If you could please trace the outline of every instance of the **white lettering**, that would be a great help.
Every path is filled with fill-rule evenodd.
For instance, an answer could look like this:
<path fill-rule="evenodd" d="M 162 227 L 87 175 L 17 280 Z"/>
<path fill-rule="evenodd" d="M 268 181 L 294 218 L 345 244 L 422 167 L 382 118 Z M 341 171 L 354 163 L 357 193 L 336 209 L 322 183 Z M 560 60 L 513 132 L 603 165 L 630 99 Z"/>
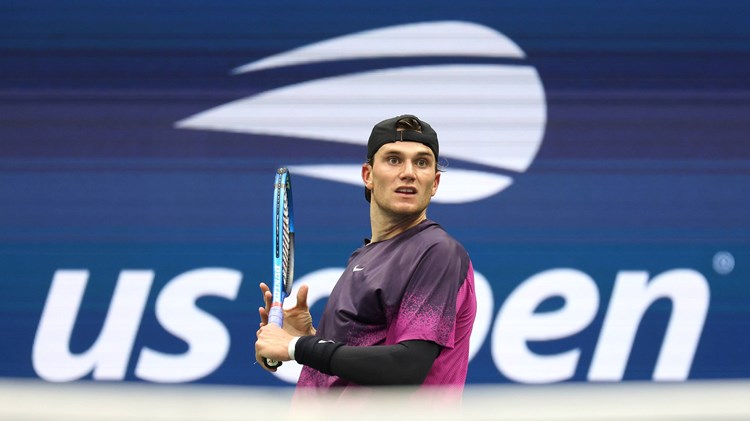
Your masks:
<path fill-rule="evenodd" d="M 236 298 L 242 276 L 239 271 L 219 268 L 205 268 L 187 272 L 176 277 L 166 285 L 159 295 L 156 304 L 156 315 L 161 325 L 168 331 L 188 344 L 189 348 L 187 352 L 177 355 L 166 354 L 146 347 L 142 349 L 135 373 L 138 378 L 156 382 L 187 382 L 201 378 L 213 372 L 224 360 L 230 347 L 230 336 L 222 322 L 197 307 L 196 300 L 203 296 L 211 295 L 218 296 L 232 300 Z"/>
<path fill-rule="evenodd" d="M 675 381 L 687 379 L 709 307 L 709 288 L 706 279 L 697 271 L 686 269 L 676 269 L 661 274 L 649 281 L 649 273 L 642 271 L 623 271 L 618 274 L 600 337 L 597 344 L 588 376 L 589 380 L 598 381 L 617 381 L 623 378 L 627 361 L 630 355 L 637 330 L 646 311 L 653 302 L 662 298 L 669 298 L 672 302 L 672 312 L 653 375 L 653 380 Z"/>
<path fill-rule="evenodd" d="M 555 355 L 537 355 L 528 348 L 527 343 L 531 341 L 545 341 L 563 338 L 579 332 L 589 325 L 596 313 L 599 303 L 598 290 L 593 280 L 583 272 L 571 269 L 553 269 L 535 275 L 525 281 L 511 293 L 498 313 L 492 339 L 492 355 L 496 365 L 502 374 L 515 381 L 527 383 L 546 383 L 566 380 L 573 376 L 580 356 L 580 349 L 574 349 Z M 541 313 L 534 312 L 542 302 L 553 297 L 562 297 L 565 305 L 559 310 Z"/>
<path fill-rule="evenodd" d="M 549 355 L 538 354 L 529 347 L 530 343 L 557 340 L 575 335 L 590 325 L 599 308 L 599 291 L 596 284 L 586 273 L 573 269 L 559 268 L 537 273 L 521 283 L 507 298 L 498 311 L 491 335 L 491 355 L 499 371 L 510 380 L 525 383 L 547 383 L 572 379 L 578 367 L 582 349 L 575 348 Z M 646 271 L 622 271 L 617 275 L 588 373 L 590 381 L 619 381 L 623 378 L 638 330 L 648 309 L 659 299 L 669 299 L 673 307 L 653 373 L 653 380 L 679 381 L 687 380 L 709 308 L 710 294 L 708 282 L 701 273 L 689 269 L 673 269 L 650 279 Z M 124 270 L 120 273 L 102 328 L 93 344 L 84 352 L 75 354 L 70 351 L 71 337 L 79 315 L 89 276 L 88 270 L 61 270 L 55 273 L 36 334 L 32 352 L 32 364 L 37 374 L 47 381 L 71 381 L 90 375 L 97 380 L 124 380 L 134 345 L 155 273 L 150 270 Z M 183 273 L 169 282 L 158 295 L 155 309 L 157 320 L 164 329 L 187 344 L 189 349 L 181 354 L 168 354 L 146 347 L 140 350 L 134 374 L 141 379 L 158 382 L 187 382 L 197 380 L 214 372 L 225 360 L 231 344 L 230 334 L 223 323 L 197 306 L 198 298 L 209 295 L 235 300 L 243 275 L 234 269 L 205 268 Z M 494 300 L 490 282 L 480 273 L 475 271 L 477 316 L 470 340 L 469 360 L 473 359 L 486 340 L 492 323 Z M 294 306 L 300 285 L 309 285 L 308 305 L 312 306 L 329 295 L 344 268 L 326 268 L 306 275 L 297 281 L 284 307 Z M 274 374 L 283 382 L 296 383 L 302 367 L 289 361 Z M 540 305 L 553 297 L 562 299 L 563 307 L 550 311 L 539 311 Z"/>
<path fill-rule="evenodd" d="M 153 271 L 141 270 L 123 270 L 120 274 L 107 315 L 100 333 L 94 344 L 85 352 L 75 355 L 70 352 L 70 339 L 81 304 L 89 275 L 87 270 L 58 270 L 54 275 L 51 288 L 42 314 L 32 350 L 32 362 L 35 372 L 44 380 L 60 382 L 75 380 L 85 376 L 93 371 L 93 378 L 99 380 L 122 380 L 125 375 L 133 344 L 142 316 L 154 275 Z"/>

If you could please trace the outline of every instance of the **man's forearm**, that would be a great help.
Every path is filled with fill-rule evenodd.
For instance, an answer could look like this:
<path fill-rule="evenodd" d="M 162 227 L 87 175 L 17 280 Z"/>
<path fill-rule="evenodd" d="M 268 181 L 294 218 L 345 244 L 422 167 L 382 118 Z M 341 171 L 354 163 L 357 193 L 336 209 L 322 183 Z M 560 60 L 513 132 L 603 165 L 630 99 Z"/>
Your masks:
<path fill-rule="evenodd" d="M 362 385 L 418 385 L 423 383 L 435 359 L 439 355 L 440 347 L 432 341 L 416 340 L 406 341 L 393 345 L 359 347 L 353 346 L 346 346 L 312 336 L 307 336 L 299 339 L 296 344 L 294 354 L 296 361 L 329 375 L 335 375 Z"/>

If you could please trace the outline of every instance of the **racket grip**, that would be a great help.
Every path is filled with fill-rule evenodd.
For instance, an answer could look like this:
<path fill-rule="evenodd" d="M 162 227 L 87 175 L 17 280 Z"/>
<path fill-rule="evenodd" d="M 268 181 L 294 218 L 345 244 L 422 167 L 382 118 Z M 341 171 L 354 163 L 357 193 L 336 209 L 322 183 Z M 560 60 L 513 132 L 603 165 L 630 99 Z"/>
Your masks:
<path fill-rule="evenodd" d="M 269 314 L 268 323 L 278 325 L 276 326 L 282 327 L 283 323 L 283 311 L 282 306 L 274 303 L 270 309 Z M 265 360 L 265 365 L 270 368 L 275 368 L 281 365 L 279 361 L 267 358 Z"/>
<path fill-rule="evenodd" d="M 268 323 L 271 324 L 271 323 L 281 327 L 283 326 L 283 310 L 281 305 L 274 303 L 270 309 L 269 314 Z"/>

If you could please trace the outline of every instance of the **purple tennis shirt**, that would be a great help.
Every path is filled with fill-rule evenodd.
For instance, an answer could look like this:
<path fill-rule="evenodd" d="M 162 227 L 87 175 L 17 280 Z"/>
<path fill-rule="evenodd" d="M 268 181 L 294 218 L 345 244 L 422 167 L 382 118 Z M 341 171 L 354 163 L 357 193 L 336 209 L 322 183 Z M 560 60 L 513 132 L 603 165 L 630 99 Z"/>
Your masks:
<path fill-rule="evenodd" d="M 366 245 L 355 251 L 350 258 L 347 266 L 330 295 L 317 330 L 316 336 L 353 346 L 390 345 L 409 340 L 428 340 L 440 345 L 441 350 L 423 385 L 450 385 L 462 389 L 465 382 L 468 365 L 469 341 L 476 312 L 473 269 L 468 255 L 463 246 L 449 235 L 435 222 L 427 220 L 391 239 Z M 297 386 L 325 388 L 353 385 L 350 381 L 334 376 L 330 376 L 304 366 Z"/>

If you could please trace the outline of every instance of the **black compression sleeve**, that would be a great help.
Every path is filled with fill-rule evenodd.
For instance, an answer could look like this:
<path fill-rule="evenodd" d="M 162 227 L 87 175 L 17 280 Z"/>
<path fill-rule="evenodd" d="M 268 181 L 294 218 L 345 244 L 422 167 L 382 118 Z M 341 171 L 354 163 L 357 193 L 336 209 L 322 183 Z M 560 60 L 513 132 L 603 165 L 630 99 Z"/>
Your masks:
<path fill-rule="evenodd" d="M 297 362 L 315 369 L 325 374 L 332 374 L 330 368 L 330 363 L 333 355 L 343 344 L 328 340 L 322 340 L 315 336 L 303 336 L 298 339 L 295 348 L 294 357 Z"/>
<path fill-rule="evenodd" d="M 342 346 L 334 352 L 330 361 L 330 370 L 333 374 L 362 385 L 417 385 L 422 384 L 440 351 L 440 346 L 433 342 L 421 340 L 411 340 L 392 345 L 360 347 L 350 346 Z"/>

